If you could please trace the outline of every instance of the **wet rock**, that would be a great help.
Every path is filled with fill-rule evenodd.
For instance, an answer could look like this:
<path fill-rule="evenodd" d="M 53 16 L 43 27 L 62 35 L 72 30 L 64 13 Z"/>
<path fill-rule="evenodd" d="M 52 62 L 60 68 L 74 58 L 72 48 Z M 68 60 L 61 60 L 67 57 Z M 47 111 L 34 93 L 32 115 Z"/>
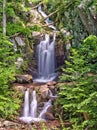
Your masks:
<path fill-rule="evenodd" d="M 49 86 L 53 86 L 57 84 L 57 82 L 55 81 L 51 81 L 46 84 Z"/>
<path fill-rule="evenodd" d="M 37 46 L 36 45 L 39 44 L 42 37 L 42 34 L 40 32 L 34 31 L 33 33 L 32 31 L 32 36 L 34 40 L 35 43 L 35 50 Z"/>
<path fill-rule="evenodd" d="M 48 97 L 49 95 L 49 87 L 48 89 L 47 85 L 42 85 L 39 90 L 40 93 L 42 98 L 44 98 L 44 99 Z"/>
<path fill-rule="evenodd" d="M 53 86 L 48 86 L 49 89 L 52 90 L 56 88 L 56 86 L 52 85 Z"/>
<path fill-rule="evenodd" d="M 50 88 L 49 93 L 49 99 L 51 99 L 53 101 L 58 97 L 57 92 L 57 90 L 55 89 L 51 90 Z"/>
<path fill-rule="evenodd" d="M 53 106 L 51 106 L 53 105 L 49 106 L 45 114 L 44 113 L 44 118 L 47 120 L 54 120 L 55 119 L 53 115 L 54 111 L 53 110 Z"/>
<path fill-rule="evenodd" d="M 65 55 L 64 51 L 65 45 L 61 38 L 62 37 L 57 37 L 57 39 L 55 47 L 55 54 L 56 64 L 56 68 L 60 68 L 59 67 L 64 64 L 64 55 Z"/>
<path fill-rule="evenodd" d="M 21 83 L 28 83 L 32 82 L 32 78 L 33 79 L 31 75 L 27 74 L 23 75 L 15 75 L 16 81 L 16 82 Z"/>
<path fill-rule="evenodd" d="M 50 95 L 48 96 L 53 95 L 57 94 L 56 93 L 56 82 L 54 81 L 50 81 L 52 82 L 48 82 L 47 84 L 50 91 L 49 90 Z"/>
<path fill-rule="evenodd" d="M 3 126 L 6 127 L 14 126 L 18 126 L 20 124 L 16 123 L 9 121 L 8 122 L 7 120 L 3 122 Z"/>
<path fill-rule="evenodd" d="M 54 113 L 53 108 L 53 106 L 49 106 L 51 107 L 48 107 L 47 111 L 48 113 L 52 113 L 53 114 Z"/>
<path fill-rule="evenodd" d="M 45 119 L 48 120 L 54 120 L 55 119 L 52 113 L 46 112 L 45 115 Z"/>

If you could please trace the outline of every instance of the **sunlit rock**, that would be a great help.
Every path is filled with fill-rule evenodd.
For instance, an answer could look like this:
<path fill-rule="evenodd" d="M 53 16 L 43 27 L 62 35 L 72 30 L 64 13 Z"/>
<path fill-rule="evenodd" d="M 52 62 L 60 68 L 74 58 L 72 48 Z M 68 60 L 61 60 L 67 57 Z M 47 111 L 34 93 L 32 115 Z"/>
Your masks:
<path fill-rule="evenodd" d="M 15 64 L 19 70 L 21 68 L 24 62 L 23 58 L 19 57 L 18 57 L 15 63 Z"/>
<path fill-rule="evenodd" d="M 31 75 L 27 74 L 23 75 L 15 75 L 16 81 L 16 82 L 21 83 L 28 83 L 32 82 L 32 78 L 33 79 Z"/>
<path fill-rule="evenodd" d="M 17 41 L 18 46 L 22 46 L 20 47 L 25 46 L 25 43 L 21 37 L 15 37 L 16 43 Z"/>
<path fill-rule="evenodd" d="M 40 93 L 42 98 L 47 98 L 49 95 L 49 87 L 48 89 L 47 85 L 42 85 L 39 90 Z"/>

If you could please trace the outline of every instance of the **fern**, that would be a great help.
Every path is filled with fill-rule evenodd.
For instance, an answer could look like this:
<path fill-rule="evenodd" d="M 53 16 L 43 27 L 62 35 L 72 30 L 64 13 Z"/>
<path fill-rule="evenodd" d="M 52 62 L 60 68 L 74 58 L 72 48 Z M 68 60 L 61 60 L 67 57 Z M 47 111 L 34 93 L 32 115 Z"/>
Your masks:
<path fill-rule="evenodd" d="M 58 102 L 62 105 L 64 109 L 64 111 L 65 115 L 67 111 L 68 117 L 68 119 L 73 121 L 74 124 L 74 118 L 77 119 L 77 124 L 82 125 L 84 130 L 87 124 L 92 128 L 97 128 L 97 88 L 97 67 L 97 37 L 92 35 L 90 35 L 90 36 L 86 38 L 81 46 L 76 50 L 77 49 L 72 49 L 72 55 L 70 58 L 70 62 L 66 62 L 66 68 L 63 68 L 63 73 L 61 77 L 60 76 L 60 81 L 64 81 L 63 82 L 61 85 L 59 94 L 59 98 Z M 85 123 L 86 121 L 83 117 L 83 113 L 87 113 L 88 117 L 87 123 Z M 65 81 L 65 85 L 64 83 Z"/>

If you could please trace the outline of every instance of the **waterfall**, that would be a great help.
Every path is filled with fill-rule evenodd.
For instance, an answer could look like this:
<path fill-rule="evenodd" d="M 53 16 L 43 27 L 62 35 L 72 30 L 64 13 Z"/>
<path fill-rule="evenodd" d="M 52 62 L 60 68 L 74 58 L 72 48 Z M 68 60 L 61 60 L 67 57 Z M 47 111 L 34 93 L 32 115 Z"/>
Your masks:
<path fill-rule="evenodd" d="M 38 63 L 38 75 L 39 75 L 37 79 L 33 80 L 36 82 L 46 82 L 54 80 L 56 76 L 55 71 L 55 43 L 56 37 L 56 33 L 55 31 L 53 35 L 53 39 L 51 42 L 50 36 L 47 34 L 45 34 L 45 39 L 41 41 L 39 45 L 37 47 Z"/>
<path fill-rule="evenodd" d="M 36 95 L 36 91 L 33 91 L 32 94 L 32 100 L 30 104 L 29 96 L 30 98 L 29 93 L 29 89 L 27 89 L 24 96 L 24 107 L 23 116 L 19 118 L 20 120 L 24 122 L 30 124 L 28 123 L 36 122 L 45 121 L 45 114 L 50 106 L 52 106 L 52 99 L 50 99 L 46 102 L 45 102 L 42 110 L 38 116 L 37 113 L 37 102 Z M 50 90 L 50 96 L 52 96 L 54 98 L 53 94 L 52 94 Z"/>
<path fill-rule="evenodd" d="M 47 19 L 45 20 L 45 21 L 49 28 L 50 27 L 52 29 L 56 30 L 56 28 L 53 24 L 53 22 L 49 19 L 48 15 L 42 10 L 42 5 L 39 5 L 38 8 L 38 12 L 45 18 Z M 47 18 L 47 17 L 48 17 L 48 18 Z"/>
<path fill-rule="evenodd" d="M 56 34 L 56 30 L 55 32 L 56 28 L 53 25 L 51 19 L 50 21 L 48 17 L 45 21 L 48 26 L 49 27 L 53 29 L 54 30 L 53 39 L 51 40 L 49 35 L 47 34 L 45 34 L 45 39 L 39 42 L 41 43 L 37 46 L 37 51 L 38 59 L 37 57 L 38 63 L 38 77 L 32 81 L 37 82 L 48 82 L 54 80 L 56 77 L 57 76 L 55 72 L 55 46 Z M 50 91 L 49 90 L 50 95 L 49 95 L 51 99 L 47 102 L 44 103 L 44 106 L 42 110 L 38 116 L 37 115 L 37 104 L 36 91 L 33 91 L 32 94 L 32 100 L 30 104 L 29 95 L 29 89 L 27 89 L 26 93 L 25 91 L 24 105 L 24 109 L 23 116 L 19 118 L 22 121 L 26 123 L 30 123 L 35 122 L 45 121 L 45 114 L 50 106 L 52 106 L 52 99 L 57 97 L 57 95 L 53 96 L 52 92 Z M 42 11 L 42 7 L 43 6 L 39 5 L 38 10 L 45 19 L 47 17 L 46 13 Z"/>
<path fill-rule="evenodd" d="M 52 101 L 50 99 L 49 101 L 45 103 L 43 109 L 40 114 L 39 117 L 40 118 L 45 119 L 45 114 L 47 111 L 47 110 L 51 105 L 52 107 Z"/>
<path fill-rule="evenodd" d="M 59 96 L 57 94 L 55 95 L 54 96 L 51 90 L 49 90 L 49 96 L 51 99 L 55 99 Z"/>
<path fill-rule="evenodd" d="M 36 95 L 36 91 L 33 91 L 32 94 L 32 101 L 30 107 L 30 116 L 32 117 L 36 117 L 37 115 L 37 102 Z"/>
<path fill-rule="evenodd" d="M 24 109 L 23 116 L 25 117 L 29 116 L 29 89 L 27 89 L 26 93 L 25 91 L 24 102 Z"/>
<path fill-rule="evenodd" d="M 42 10 L 42 5 L 39 5 L 38 7 L 38 11 L 45 19 L 45 21 L 49 28 L 53 29 L 53 38 L 52 42 L 51 39 L 49 35 L 50 34 L 45 34 L 45 36 L 44 40 L 40 41 L 39 45 L 37 45 L 37 52 L 36 50 L 38 57 L 37 55 L 38 59 L 37 57 L 38 63 L 38 74 L 37 78 L 32 81 L 37 82 L 41 82 L 43 83 L 51 81 L 55 79 L 57 75 L 55 73 L 55 48 L 56 32 L 56 28 L 53 24 L 53 23 L 49 18 L 47 14 Z"/>

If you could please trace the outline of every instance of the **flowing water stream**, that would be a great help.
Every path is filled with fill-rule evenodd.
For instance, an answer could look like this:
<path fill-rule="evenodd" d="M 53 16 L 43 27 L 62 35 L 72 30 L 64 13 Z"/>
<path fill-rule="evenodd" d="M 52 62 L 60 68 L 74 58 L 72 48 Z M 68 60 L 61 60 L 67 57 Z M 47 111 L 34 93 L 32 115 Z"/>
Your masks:
<path fill-rule="evenodd" d="M 23 115 L 24 116 L 20 117 L 20 120 L 26 123 L 30 123 L 35 122 L 45 121 L 45 113 L 46 113 L 48 108 L 52 106 L 52 102 L 50 99 L 49 101 L 44 103 L 44 106 L 39 115 L 37 115 L 37 111 L 38 107 L 37 106 L 36 91 L 33 91 L 32 93 L 32 97 L 33 97 L 31 102 L 30 104 L 29 95 L 29 89 L 27 89 L 25 93 L 24 100 L 24 110 Z"/>
<path fill-rule="evenodd" d="M 48 82 L 54 80 L 56 76 L 55 71 L 55 43 L 56 37 L 56 33 L 55 31 L 53 35 L 53 39 L 51 42 L 50 37 L 48 34 L 45 34 L 45 39 L 42 41 L 40 43 L 37 47 L 38 59 L 38 78 L 35 79 L 34 82 Z"/>
<path fill-rule="evenodd" d="M 43 83 L 51 81 L 55 79 L 57 75 L 56 76 L 55 69 L 55 48 L 56 32 L 56 28 L 52 23 L 51 25 L 52 21 L 49 18 L 47 14 L 42 10 L 42 5 L 39 5 L 38 10 L 39 13 L 45 18 L 47 19 L 45 21 L 49 28 L 53 29 L 53 37 L 52 41 L 49 34 L 45 34 L 45 36 L 44 40 L 40 41 L 40 44 L 38 45 L 37 46 L 38 64 L 38 77 L 33 81 L 36 82 L 41 82 Z"/>
<path fill-rule="evenodd" d="M 48 17 L 45 21 L 48 26 L 49 27 L 54 30 L 53 33 L 53 38 L 51 41 L 49 34 L 45 34 L 45 39 L 39 42 L 41 43 L 37 46 L 38 60 L 38 77 L 33 81 L 36 82 L 43 82 L 43 83 L 51 81 L 55 79 L 56 78 L 55 67 L 55 48 L 56 32 L 56 28 L 52 25 L 51 24 L 52 20 L 51 22 L 49 19 Z M 26 123 L 30 123 L 35 122 L 45 121 L 45 113 L 46 113 L 48 108 L 52 106 L 52 98 L 56 98 L 58 96 L 56 95 L 53 96 L 52 92 L 50 90 L 49 93 L 51 95 L 49 95 L 51 99 L 49 99 L 46 103 L 45 101 L 44 106 L 39 115 L 37 113 L 38 106 L 37 104 L 36 91 L 33 91 L 32 94 L 32 98 L 31 102 L 29 99 L 30 99 L 29 89 L 27 89 L 25 93 L 24 100 L 24 108 L 22 117 L 20 117 L 20 120 Z M 39 13 L 41 13 L 41 14 L 45 19 L 47 16 L 46 14 L 43 10 L 42 12 L 42 7 L 41 4 L 38 8 Z"/>
<path fill-rule="evenodd" d="M 56 30 L 56 28 L 53 24 L 53 23 L 49 18 L 47 14 L 42 10 L 42 5 L 39 5 L 38 7 L 38 11 L 46 20 L 45 21 L 49 28 L 50 27 L 52 29 Z"/>

